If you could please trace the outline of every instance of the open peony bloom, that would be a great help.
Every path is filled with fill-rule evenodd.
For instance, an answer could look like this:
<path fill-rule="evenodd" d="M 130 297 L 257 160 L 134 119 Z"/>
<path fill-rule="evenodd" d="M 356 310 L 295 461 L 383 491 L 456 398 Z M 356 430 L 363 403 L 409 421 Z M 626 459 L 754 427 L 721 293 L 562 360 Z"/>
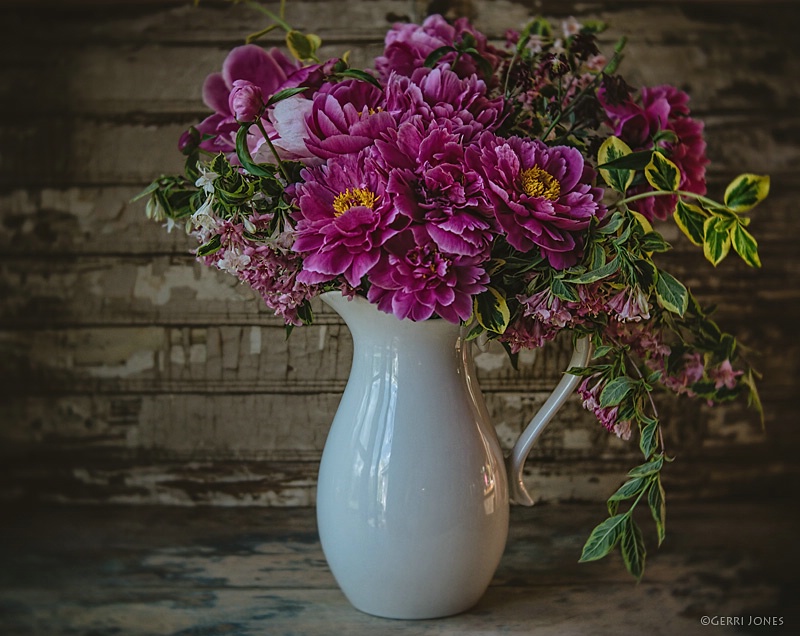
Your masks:
<path fill-rule="evenodd" d="M 318 157 L 326 159 L 357 152 L 373 143 L 383 131 L 394 126 L 396 121 L 383 109 L 384 101 L 382 91 L 371 84 L 355 80 L 345 80 L 318 92 L 304 118 L 307 131 L 306 145 L 309 151 Z"/>
<path fill-rule="evenodd" d="M 281 89 L 308 85 L 310 79 L 321 84 L 322 76 L 318 66 L 305 66 L 288 58 L 279 49 L 266 50 L 254 44 L 248 44 L 232 49 L 223 63 L 222 71 L 210 74 L 205 80 L 202 93 L 204 103 L 215 111 L 195 127 L 201 137 L 200 148 L 214 153 L 223 152 L 235 161 L 235 138 L 240 122 L 250 123 L 256 120 L 261 112 L 265 101 Z M 254 127 L 249 134 L 248 144 L 256 159 L 262 161 L 275 161 L 270 156 L 256 154 L 264 142 L 263 137 Z M 269 121 L 264 121 L 264 126 L 271 138 L 278 137 Z M 191 138 L 184 134 L 179 145 L 185 146 Z"/>
<path fill-rule="evenodd" d="M 465 164 L 463 145 L 459 136 L 451 131 L 447 125 L 433 122 L 426 126 L 421 118 L 415 118 L 388 132 L 383 139 L 376 141 L 373 154 L 377 163 L 387 174 L 387 189 L 397 210 L 411 219 L 444 252 L 468 256 L 480 255 L 487 259 L 493 237 L 489 206 L 485 197 L 482 178 Z"/>
<path fill-rule="evenodd" d="M 472 313 L 472 296 L 485 290 L 488 283 L 488 276 L 481 264 L 481 258 L 446 254 L 440 251 L 432 241 L 425 242 L 424 234 L 408 229 L 388 243 L 385 253 L 369 277 L 371 284 L 367 297 L 369 301 L 377 304 L 378 308 L 402 319 L 425 320 L 435 315 L 454 323 L 467 320 Z"/>
<path fill-rule="evenodd" d="M 433 69 L 419 68 L 408 77 L 394 74 L 389 78 L 386 88 L 386 108 L 399 123 L 419 116 L 426 122 L 447 122 L 453 132 L 462 136 L 462 142 L 469 142 L 484 130 L 495 130 L 503 121 L 505 104 L 502 98 L 488 99 L 486 83 L 473 76 L 463 79 L 446 67 Z"/>
<path fill-rule="evenodd" d="M 467 164 L 482 175 L 487 191 L 487 195 L 493 204 L 496 218 L 508 243 L 519 251 L 526 252 L 536 248 L 554 269 L 562 269 L 574 265 L 582 254 L 585 231 L 594 218 L 602 219 L 606 212 L 601 202 L 603 190 L 591 185 L 592 173 L 578 150 L 566 146 L 549 147 L 537 140 L 528 140 L 517 137 L 503 138 L 485 132 L 477 147 L 469 147 L 466 152 Z"/>
<path fill-rule="evenodd" d="M 362 279 L 378 262 L 385 242 L 397 232 L 391 225 L 398 214 L 385 194 L 385 185 L 376 171 L 363 156 L 346 155 L 319 167 L 304 171 L 305 182 L 297 187 L 299 208 L 295 242 L 292 249 L 304 255 L 303 270 L 297 279 L 305 283 L 319 283 L 331 280 L 340 275 L 352 286 L 358 286 Z"/>

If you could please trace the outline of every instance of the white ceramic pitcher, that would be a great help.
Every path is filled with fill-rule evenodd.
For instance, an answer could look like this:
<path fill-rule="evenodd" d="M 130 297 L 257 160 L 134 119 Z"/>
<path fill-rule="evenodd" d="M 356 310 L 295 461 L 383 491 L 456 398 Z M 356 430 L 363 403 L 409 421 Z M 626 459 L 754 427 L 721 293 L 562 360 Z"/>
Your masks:
<path fill-rule="evenodd" d="M 523 465 L 534 442 L 580 380 L 567 373 L 523 433 L 508 458 L 504 458 L 475 376 L 470 344 L 460 338 L 461 327 L 443 320 L 409 321 L 382 312 L 362 298 L 347 299 L 337 292 L 328 292 L 321 298 L 344 319 L 354 338 L 354 355 L 349 379 L 326 442 L 320 466 L 317 496 L 317 518 L 322 547 L 334 577 L 351 603 L 362 612 L 390 618 L 419 619 L 453 615 L 472 607 L 485 592 L 501 558 L 508 534 L 509 501 L 527 505 L 534 503 L 522 482 Z M 569 367 L 586 366 L 590 354 L 588 342 L 580 340 Z"/>

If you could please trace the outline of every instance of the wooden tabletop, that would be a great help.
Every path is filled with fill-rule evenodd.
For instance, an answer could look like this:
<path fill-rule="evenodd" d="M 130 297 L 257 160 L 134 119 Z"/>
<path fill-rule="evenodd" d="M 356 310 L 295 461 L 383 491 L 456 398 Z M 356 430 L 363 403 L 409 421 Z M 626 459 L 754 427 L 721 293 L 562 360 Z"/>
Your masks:
<path fill-rule="evenodd" d="M 627 576 L 618 555 L 593 564 L 577 564 L 582 543 L 595 523 L 603 519 L 603 510 L 593 505 L 570 504 L 512 509 L 511 530 L 506 551 L 489 591 L 474 609 L 457 617 L 429 621 L 392 621 L 361 614 L 350 606 L 330 574 L 318 541 L 313 508 L 52 507 L 31 509 L 8 508 L 0 525 L 0 632 L 4 635 L 219 635 L 454 635 L 526 634 L 547 635 L 708 635 L 754 633 L 799 633 L 797 536 L 800 514 L 793 500 L 759 503 L 674 503 L 669 510 L 667 542 L 658 550 L 647 535 L 649 551 L 646 578 L 638 585 Z"/>

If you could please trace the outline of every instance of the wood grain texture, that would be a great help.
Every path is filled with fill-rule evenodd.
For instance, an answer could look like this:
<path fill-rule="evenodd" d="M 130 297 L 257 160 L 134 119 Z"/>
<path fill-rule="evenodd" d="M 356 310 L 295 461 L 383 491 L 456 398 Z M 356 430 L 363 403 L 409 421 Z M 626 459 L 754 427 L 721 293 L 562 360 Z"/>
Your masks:
<path fill-rule="evenodd" d="M 504 634 L 557 636 L 728 635 L 747 633 L 796 634 L 800 619 L 796 602 L 798 554 L 792 547 L 800 521 L 796 508 L 787 502 L 723 504 L 676 504 L 671 511 L 668 541 L 648 554 L 648 569 L 643 582 L 636 586 L 616 559 L 578 565 L 577 558 L 585 535 L 602 512 L 602 506 L 563 505 L 511 510 L 511 530 L 506 550 L 487 593 L 473 610 L 444 620 L 396 621 L 371 617 L 353 609 L 339 590 L 326 565 L 310 508 L 274 510 L 141 507 L 96 507 L 18 510 L 0 526 L 0 597 L 4 636 L 65 636 L 69 634 L 181 635 L 326 636 L 336 632 L 350 635 L 481 636 Z M 742 621 L 703 626 L 702 616 L 728 617 Z M 751 619 L 775 618 L 780 624 L 752 629 Z"/>
<path fill-rule="evenodd" d="M 337 317 L 317 304 L 318 323 L 285 339 L 283 328 L 248 290 L 229 277 L 194 263 L 189 238 L 145 221 L 142 204 L 130 204 L 131 197 L 158 174 L 179 171 L 183 160 L 174 147 L 180 132 L 206 114 L 199 91 L 206 74 L 218 68 L 229 49 L 263 24 L 259 15 L 243 6 L 158 0 L 38 2 L 0 5 L 0 236 L 0 397 L 5 415 L 0 422 L 0 495 L 6 499 L 26 497 L 61 501 L 288 505 L 313 503 L 317 461 L 349 367 L 351 338 Z M 394 20 L 419 19 L 430 9 L 467 14 L 496 42 L 508 27 L 521 27 L 536 11 L 554 18 L 605 19 L 612 27 L 602 38 L 608 47 L 622 34 L 629 34 L 625 72 L 632 83 L 673 83 L 691 92 L 693 111 L 703 118 L 713 167 L 709 186 L 717 196 L 739 170 L 772 174 L 772 194 L 755 215 L 753 230 L 760 243 L 764 267 L 756 272 L 730 260 L 713 270 L 673 227 L 662 228 L 676 249 L 663 260 L 664 267 L 688 283 L 704 303 L 717 305 L 719 322 L 757 352 L 766 412 L 766 430 L 740 406 L 716 410 L 672 400 L 660 405 L 670 446 L 680 458 L 669 470 L 677 496 L 723 496 L 762 486 L 777 488 L 796 473 L 800 438 L 794 406 L 800 356 L 796 327 L 800 314 L 800 268 L 796 257 L 798 169 L 800 165 L 800 64 L 794 32 L 800 13 L 795 3 L 775 1 L 564 2 L 369 0 L 359 2 L 291 0 L 287 16 L 296 26 L 320 33 L 331 56 L 350 48 L 355 65 L 365 65 L 380 51 L 384 32 Z M 533 453 L 527 478 L 541 500 L 601 500 L 610 493 L 636 455 L 635 448 L 607 436 L 573 399 Z M 478 356 L 480 379 L 503 444 L 507 449 L 570 359 L 566 342 L 556 342 L 535 356 L 529 354 L 516 374 L 494 348 Z"/>

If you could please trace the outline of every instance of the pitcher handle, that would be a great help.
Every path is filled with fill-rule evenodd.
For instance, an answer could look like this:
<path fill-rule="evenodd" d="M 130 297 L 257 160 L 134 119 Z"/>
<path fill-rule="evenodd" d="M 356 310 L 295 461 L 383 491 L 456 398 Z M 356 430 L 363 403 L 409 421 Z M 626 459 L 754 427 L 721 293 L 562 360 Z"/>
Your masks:
<path fill-rule="evenodd" d="M 565 372 L 560 382 L 527 426 L 516 443 L 511 452 L 506 458 L 506 468 L 509 485 L 509 498 L 511 502 L 531 507 L 534 503 L 523 482 L 523 471 L 526 460 L 534 444 L 547 425 L 572 393 L 580 381 L 580 377 Z M 576 342 L 574 352 L 568 368 L 587 366 L 592 353 L 592 347 L 588 337 L 583 337 Z"/>

